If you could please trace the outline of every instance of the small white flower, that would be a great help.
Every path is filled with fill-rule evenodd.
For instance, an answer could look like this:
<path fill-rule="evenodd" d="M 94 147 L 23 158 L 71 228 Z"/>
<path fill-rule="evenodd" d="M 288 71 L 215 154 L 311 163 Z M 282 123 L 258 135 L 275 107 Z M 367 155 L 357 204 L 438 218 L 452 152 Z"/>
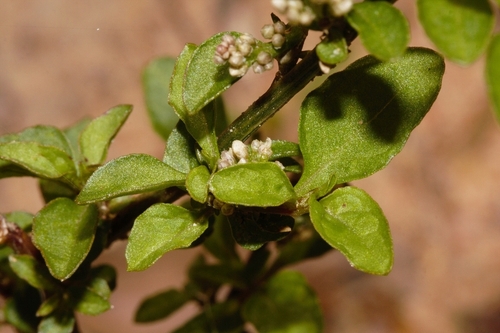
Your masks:
<path fill-rule="evenodd" d="M 243 142 L 239 140 L 236 140 L 232 142 L 232 151 L 235 156 L 241 160 L 241 159 L 245 159 L 248 158 L 248 151 L 247 147 Z"/>
<path fill-rule="evenodd" d="M 274 28 L 274 32 L 278 34 L 284 34 L 286 31 L 286 27 L 284 23 L 280 21 L 276 21 L 273 26 Z"/>
<path fill-rule="evenodd" d="M 281 12 L 285 12 L 285 9 L 286 11 L 288 5 L 287 0 L 271 0 L 272 5 L 279 11 Z"/>
<path fill-rule="evenodd" d="M 245 59 L 243 55 L 239 52 L 236 51 L 231 54 L 228 61 L 231 66 L 237 68 L 241 67 L 245 63 Z"/>
<path fill-rule="evenodd" d="M 274 34 L 272 38 L 271 42 L 275 49 L 280 49 L 283 45 L 285 41 L 285 39 L 283 35 L 279 34 Z"/>
<path fill-rule="evenodd" d="M 333 14 L 333 15 L 338 16 L 342 16 L 348 13 L 352 8 L 353 4 L 352 0 L 330 0 L 330 7 Z"/>
<path fill-rule="evenodd" d="M 262 65 L 265 65 L 273 61 L 273 57 L 268 52 L 262 51 L 258 54 L 257 58 L 257 62 Z"/>
<path fill-rule="evenodd" d="M 253 68 L 254 73 L 259 74 L 265 73 L 266 69 L 265 67 L 261 65 L 256 62 L 252 66 L 252 70 Z"/>
<path fill-rule="evenodd" d="M 261 29 L 261 35 L 266 39 L 271 39 L 272 37 L 275 33 L 275 29 L 274 25 L 269 24 L 265 24 Z"/>

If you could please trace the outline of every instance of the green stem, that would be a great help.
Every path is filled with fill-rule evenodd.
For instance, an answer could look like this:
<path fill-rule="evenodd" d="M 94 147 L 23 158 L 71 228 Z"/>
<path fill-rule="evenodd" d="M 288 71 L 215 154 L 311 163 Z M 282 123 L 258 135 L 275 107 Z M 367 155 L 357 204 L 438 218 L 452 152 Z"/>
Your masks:
<path fill-rule="evenodd" d="M 321 74 L 318 63 L 318 59 L 314 50 L 308 52 L 305 58 L 300 62 L 289 72 L 282 77 L 278 72 L 276 78 L 268 90 L 259 98 L 244 112 L 223 132 L 219 135 L 218 144 L 221 150 L 229 147 L 234 140 L 245 140 L 258 130 L 262 124 L 274 115 L 278 111 L 296 94 L 300 91 L 311 81 L 317 76 Z"/>

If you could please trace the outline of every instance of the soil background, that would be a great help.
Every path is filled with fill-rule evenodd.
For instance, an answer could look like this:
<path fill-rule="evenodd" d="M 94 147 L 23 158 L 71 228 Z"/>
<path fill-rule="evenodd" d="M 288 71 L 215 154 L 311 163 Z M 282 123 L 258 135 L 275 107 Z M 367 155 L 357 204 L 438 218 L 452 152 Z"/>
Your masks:
<path fill-rule="evenodd" d="M 379 202 L 390 223 L 395 247 L 394 270 L 386 277 L 371 276 L 355 271 L 338 252 L 293 267 L 303 272 L 319 295 L 325 318 L 325 332 L 369 333 L 402 332 L 500 332 L 500 207 L 498 186 L 500 182 L 500 130 L 488 104 L 483 76 L 484 57 L 470 67 L 463 68 L 448 62 L 441 93 L 428 115 L 412 134 L 404 150 L 383 171 L 355 184 L 368 192 Z M 111 147 L 108 159 L 135 152 L 147 153 L 161 158 L 165 144 L 152 131 L 145 110 L 141 84 L 141 69 L 153 58 L 164 55 L 177 56 L 186 42 L 199 43 L 219 31 L 236 30 L 259 36 L 260 26 L 270 22 L 271 7 L 268 0 L 153 0 L 143 1 L 123 0 L 35 1 L 0 1 L 0 136 L 38 124 L 49 124 L 65 128 L 85 116 L 96 117 L 117 104 L 129 103 L 134 105 L 134 111 Z M 167 254 L 148 271 L 137 273 L 126 273 L 123 241 L 105 252 L 98 261 L 116 264 L 119 271 L 118 286 L 112 297 L 113 309 L 98 317 L 78 316 L 84 333 L 123 332 L 170 332 L 196 310 L 188 305 L 168 320 L 149 325 L 133 324 L 133 313 L 143 297 L 162 290 L 183 285 L 185 268 L 199 249 L 178 251 Z M 34 179 L 0 179 L 0 212 L 24 210 L 34 213 L 43 205 Z M 261 75 L 249 74 L 224 95 L 234 118 L 265 90 L 274 73 Z M 295 140 L 299 104 L 304 93 L 289 104 L 262 129 L 264 137 L 273 131 L 272 138 Z M 412 26 L 412 46 L 432 46 L 417 23 L 414 1 L 399 1 L 398 6 L 405 12 Z M 357 40 L 353 45 L 352 60 L 365 54 Z M 12 332 L 8 327 L 0 327 L 0 333 Z M 318 35 L 309 37 L 317 41 Z"/>

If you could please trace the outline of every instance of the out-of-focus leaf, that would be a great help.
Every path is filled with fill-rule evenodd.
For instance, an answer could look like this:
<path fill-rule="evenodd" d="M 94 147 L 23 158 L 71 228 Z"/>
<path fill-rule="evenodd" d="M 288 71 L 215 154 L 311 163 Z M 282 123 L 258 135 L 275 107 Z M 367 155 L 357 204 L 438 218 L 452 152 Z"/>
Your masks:
<path fill-rule="evenodd" d="M 492 40 L 489 47 L 487 56 L 486 65 L 486 76 L 488 87 L 489 96 L 496 116 L 498 121 L 500 121 L 500 34 L 497 34 Z"/>
<path fill-rule="evenodd" d="M 42 265 L 33 257 L 29 255 L 10 255 L 9 260 L 10 266 L 17 276 L 29 283 L 32 287 L 43 290 L 52 290 L 57 288 L 56 281 L 50 274 L 46 267 Z"/>
<path fill-rule="evenodd" d="M 336 190 L 331 194 L 318 202 L 311 197 L 310 204 L 310 214 L 313 225 L 324 240 L 344 254 L 352 266 L 359 270 L 372 274 L 385 275 L 391 271 L 393 263 L 393 252 L 392 241 L 388 224 L 386 219 L 377 203 L 365 192 L 354 187 L 344 187 Z"/>
<path fill-rule="evenodd" d="M 143 71 L 142 78 L 143 87 L 148 113 L 154 129 L 166 141 L 178 121 L 178 118 L 171 106 L 168 103 L 169 84 L 173 71 L 175 63 L 175 59 L 168 57 L 163 57 L 152 60 Z"/>
<path fill-rule="evenodd" d="M 462 65 L 467 65 L 471 63 L 479 57 L 487 46 L 493 26 L 494 20 L 493 14 L 488 0 L 417 0 L 418 13 L 419 19 L 424 28 L 426 33 L 439 50 L 445 57 Z"/>
<path fill-rule="evenodd" d="M 317 297 L 304 278 L 300 273 L 292 271 L 282 271 L 273 276 L 260 290 L 253 294 L 246 302 L 243 307 L 243 318 L 247 321 L 251 322 L 259 332 L 278 333 L 290 333 L 299 332 L 318 333 L 323 332 L 323 323 L 321 311 Z"/>
<path fill-rule="evenodd" d="M 68 198 L 73 199 L 78 195 L 78 191 L 65 183 L 57 180 L 39 179 L 39 187 L 45 203 L 47 203 L 59 197 L 64 197 Z"/>
<path fill-rule="evenodd" d="M 40 323 L 37 333 L 73 333 L 73 328 L 75 324 L 75 319 L 72 313 L 68 312 L 62 313 L 58 312 L 44 318 Z"/>
<path fill-rule="evenodd" d="M 228 301 L 230 302 L 217 303 L 212 306 L 208 307 L 200 314 L 194 317 L 181 327 L 175 330 L 173 333 L 201 333 L 207 332 L 230 333 L 240 333 L 244 331 L 243 326 L 244 323 L 239 313 L 239 304 L 235 301 Z"/>
<path fill-rule="evenodd" d="M 347 59 L 348 55 L 348 49 L 347 44 L 345 40 L 341 34 L 336 31 L 331 31 L 328 38 L 320 42 L 316 47 L 316 53 L 320 61 L 328 65 L 334 65 L 339 63 Z"/>
<path fill-rule="evenodd" d="M 400 56 L 404 53 L 410 38 L 410 28 L 408 22 L 405 17 L 399 10 L 389 3 L 382 1 L 376 1 L 372 2 L 364 2 L 355 4 L 352 9 L 346 16 L 349 23 L 356 29 L 365 48 L 373 55 L 381 60 L 387 61 Z"/>
<path fill-rule="evenodd" d="M 132 105 L 120 105 L 110 109 L 107 112 L 91 121 L 83 131 L 80 136 L 80 151 L 85 159 L 85 163 L 90 166 L 101 165 L 105 160 L 109 146 L 112 140 L 116 135 L 132 111 Z"/>
<path fill-rule="evenodd" d="M 71 200 L 66 198 L 59 198 L 52 201 L 41 210 L 37 214 L 34 219 L 33 228 L 33 241 L 35 245 L 41 252 L 52 276 L 60 280 L 64 280 L 70 277 L 76 270 L 86 257 L 90 250 L 94 239 L 98 218 L 98 211 L 96 205 L 90 205 L 80 206 L 76 204 Z"/>
<path fill-rule="evenodd" d="M 175 186 L 184 185 L 186 175 L 176 170 L 152 156 L 145 154 L 130 154 L 113 160 L 97 169 L 88 180 L 85 186 L 76 199 L 79 204 L 96 202 L 130 194 L 149 192 Z"/>
<path fill-rule="evenodd" d="M 131 231 L 128 244 L 126 250 L 126 257 L 129 271 L 136 271 L 146 269 L 159 259 L 163 254 L 174 249 L 185 248 L 191 245 L 191 243 L 201 236 L 208 226 L 207 220 L 205 216 L 199 213 L 171 204 L 155 204 L 149 208 L 137 218 Z"/>
<path fill-rule="evenodd" d="M 37 332 L 36 328 L 39 322 L 39 318 L 36 317 L 36 312 L 38 307 L 41 303 L 39 290 L 27 286 L 27 288 L 22 288 L 14 291 L 12 297 L 7 300 L 3 309 L 4 321 L 16 328 L 19 332 L 26 333 L 33 333 Z"/>
<path fill-rule="evenodd" d="M 16 211 L 4 214 L 4 218 L 5 217 L 7 221 L 17 224 L 22 230 L 27 231 L 31 231 L 34 215 L 30 213 L 22 211 Z"/>
<path fill-rule="evenodd" d="M 149 297 L 142 301 L 135 315 L 135 322 L 142 323 L 156 321 L 167 317 L 180 308 L 189 301 L 189 297 L 184 293 L 175 289 L 170 289 L 172 290 L 165 291 Z"/>

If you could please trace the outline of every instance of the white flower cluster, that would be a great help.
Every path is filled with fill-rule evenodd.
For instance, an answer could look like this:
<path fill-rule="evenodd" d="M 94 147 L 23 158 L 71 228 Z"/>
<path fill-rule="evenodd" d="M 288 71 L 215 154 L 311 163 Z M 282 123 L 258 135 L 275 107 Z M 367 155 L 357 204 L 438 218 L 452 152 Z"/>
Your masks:
<path fill-rule="evenodd" d="M 249 162 L 260 162 L 267 161 L 272 155 L 271 144 L 272 146 L 272 140 L 268 137 L 265 141 L 253 140 L 249 146 L 245 145 L 242 141 L 236 140 L 232 142 L 232 146 L 227 150 L 222 151 L 221 156 L 218 162 L 218 169 L 220 170 L 236 164 L 241 164 Z M 282 167 L 281 163 L 275 162 Z"/>
<path fill-rule="evenodd" d="M 315 20 L 316 16 L 311 8 L 304 4 L 302 0 L 271 0 L 272 5 L 280 12 L 285 14 L 290 23 L 295 24 L 300 24 L 306 26 L 310 25 Z M 318 4 L 328 4 L 331 12 L 335 16 L 342 16 L 348 13 L 351 9 L 353 5 L 353 0 L 311 0 L 311 2 Z"/>
<path fill-rule="evenodd" d="M 229 72 L 231 76 L 237 77 L 241 77 L 245 75 L 249 68 L 246 57 L 250 55 L 254 49 L 256 42 L 253 36 L 245 33 L 236 38 L 229 34 L 225 34 L 222 38 L 222 41 L 216 48 L 214 59 L 215 64 L 222 64 L 229 63 Z M 261 73 L 272 68 L 273 66 L 273 58 L 269 53 L 262 51 L 257 56 L 257 60 L 252 66 L 255 73 Z"/>
<path fill-rule="evenodd" d="M 310 7 L 305 5 L 301 0 L 271 0 L 272 5 L 281 13 L 285 14 L 289 22 L 293 24 L 300 24 L 306 26 L 310 25 L 316 17 L 314 13 Z"/>

